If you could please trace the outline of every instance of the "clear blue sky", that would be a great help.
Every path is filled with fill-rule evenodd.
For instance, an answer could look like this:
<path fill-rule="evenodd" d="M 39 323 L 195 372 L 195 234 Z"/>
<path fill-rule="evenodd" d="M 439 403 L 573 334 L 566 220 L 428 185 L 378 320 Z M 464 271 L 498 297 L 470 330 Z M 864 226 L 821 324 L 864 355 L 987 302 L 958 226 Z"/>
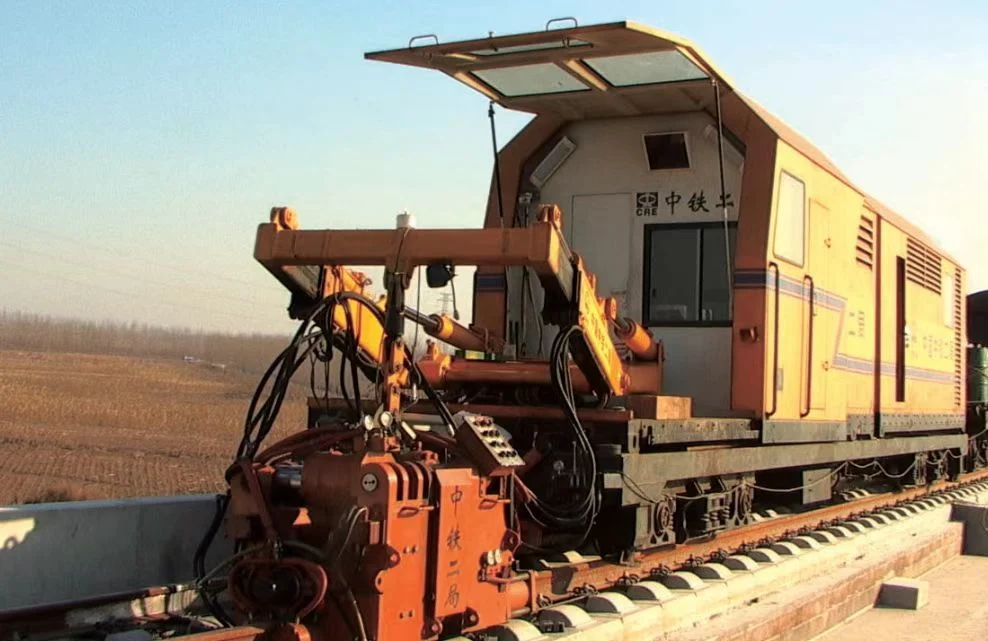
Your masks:
<path fill-rule="evenodd" d="M 699 44 L 749 94 L 823 148 L 856 182 L 927 230 L 970 269 L 972 288 L 988 288 L 988 236 L 983 185 L 988 181 L 988 125 L 982 113 L 988 97 L 988 2 L 621 2 L 353 2 L 57 2 L 2 0 L 0 18 L 0 306 L 24 311 L 244 331 L 285 330 L 283 290 L 251 258 L 254 229 L 273 204 L 292 204 L 306 227 L 391 227 L 399 209 L 415 212 L 421 226 L 476 226 L 481 224 L 491 166 L 485 99 L 439 73 L 363 61 L 364 51 L 404 46 L 411 35 L 436 32 L 443 41 L 540 29 L 549 17 L 575 15 L 583 24 L 631 18 L 687 36 Z M 499 134 L 504 142 L 527 120 L 521 115 L 502 113 Z"/>

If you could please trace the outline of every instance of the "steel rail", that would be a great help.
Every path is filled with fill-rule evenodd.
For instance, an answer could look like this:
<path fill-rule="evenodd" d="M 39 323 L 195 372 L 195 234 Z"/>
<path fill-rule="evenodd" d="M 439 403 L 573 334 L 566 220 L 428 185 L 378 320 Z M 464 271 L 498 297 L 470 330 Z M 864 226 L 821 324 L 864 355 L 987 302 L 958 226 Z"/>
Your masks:
<path fill-rule="evenodd" d="M 958 476 L 958 481 L 940 481 L 926 486 L 873 495 L 835 505 L 826 506 L 803 513 L 781 516 L 722 533 L 705 540 L 686 543 L 643 553 L 630 564 L 618 564 L 605 560 L 563 565 L 547 570 L 532 570 L 530 582 L 536 602 L 552 603 L 573 598 L 575 593 L 610 589 L 652 576 L 661 576 L 667 572 L 689 567 L 699 561 L 704 562 L 712 556 L 753 547 L 767 540 L 781 540 L 792 536 L 794 532 L 815 528 L 826 523 L 855 518 L 866 512 L 875 512 L 909 501 L 937 494 L 988 478 L 988 470 L 982 470 Z"/>

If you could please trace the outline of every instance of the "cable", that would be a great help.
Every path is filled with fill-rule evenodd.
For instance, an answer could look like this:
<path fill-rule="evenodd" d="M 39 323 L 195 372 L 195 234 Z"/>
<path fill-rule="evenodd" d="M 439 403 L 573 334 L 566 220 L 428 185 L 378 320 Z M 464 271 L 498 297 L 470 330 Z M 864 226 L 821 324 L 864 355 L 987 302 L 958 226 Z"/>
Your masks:
<path fill-rule="evenodd" d="M 239 551 L 217 565 L 200 579 L 197 579 L 196 584 L 197 589 L 199 589 L 211 580 L 221 571 L 236 561 L 252 554 L 262 551 L 267 547 L 266 544 L 260 544 L 249 548 Z M 294 542 L 287 541 L 286 545 Z"/>
<path fill-rule="evenodd" d="M 552 383 L 556 391 L 564 414 L 574 434 L 574 444 L 576 449 L 579 484 L 583 486 L 585 492 L 571 505 L 556 506 L 545 502 L 530 490 L 531 500 L 524 505 L 529 517 L 543 528 L 551 530 L 571 530 L 578 526 L 581 530 L 578 546 L 585 542 L 599 511 L 600 503 L 598 494 L 596 457 L 586 432 L 579 419 L 576 409 L 569 364 L 569 344 L 574 337 L 582 335 L 582 330 L 577 326 L 571 326 L 561 331 L 554 340 L 550 356 L 550 371 Z"/>
<path fill-rule="evenodd" d="M 18 244 L 0 240 L 0 246 L 6 246 L 30 254 L 41 257 L 49 261 L 53 260 L 73 266 L 96 271 L 114 277 L 129 279 L 137 282 L 144 287 L 149 284 L 171 287 L 176 283 L 148 278 L 144 272 L 134 273 L 117 269 L 95 265 L 88 261 L 84 262 L 71 260 L 60 255 L 43 252 L 31 249 Z M 182 282 L 182 290 L 183 296 L 189 293 L 194 293 L 214 299 L 219 298 L 256 307 L 262 302 L 257 300 L 250 300 L 245 298 L 222 293 L 212 292 L 189 286 Z"/>
<path fill-rule="evenodd" d="M 205 558 L 217 533 L 228 508 L 231 494 L 229 489 L 226 494 L 218 496 L 213 518 L 203 538 L 200 542 L 193 556 L 193 575 L 196 581 L 196 589 L 202 601 L 217 620 L 225 627 L 231 627 L 234 623 L 219 603 L 205 588 L 204 581 L 206 576 L 205 567 Z"/>
<path fill-rule="evenodd" d="M 771 488 L 757 485 L 753 483 L 743 483 L 747 486 L 760 491 L 776 493 L 786 493 L 798 491 L 814 486 L 832 478 L 846 468 L 848 464 L 844 463 L 835 468 L 828 474 L 808 483 L 792 488 L 780 489 L 782 488 Z"/>
<path fill-rule="evenodd" d="M 453 311 L 453 316 L 454 320 L 459 321 L 460 317 L 456 300 L 455 279 L 455 272 L 451 277 L 449 283 L 451 290 L 452 303 Z"/>
<path fill-rule="evenodd" d="M 383 326 L 384 315 L 374 302 L 362 295 L 350 292 L 342 292 L 321 301 L 300 325 L 290 344 L 276 358 L 262 377 L 250 402 L 244 428 L 244 434 L 237 452 L 236 458 L 252 457 L 273 426 L 285 397 L 290 380 L 325 335 L 318 327 L 312 329 L 312 323 L 331 306 L 342 303 L 347 317 L 347 329 L 345 338 L 334 336 L 333 342 L 344 340 L 349 349 L 342 350 L 341 374 L 345 372 L 345 362 L 350 361 L 355 397 L 354 413 L 360 414 L 359 373 L 360 356 L 355 335 L 352 315 L 346 302 L 353 301 L 365 306 Z M 439 414 L 452 430 L 454 426 L 453 417 L 443 401 L 430 386 L 409 352 L 408 346 L 404 345 L 408 359 L 412 364 L 413 381 L 423 388 Z M 270 381 L 271 387 L 268 397 L 259 407 L 261 396 Z M 346 397 L 345 376 L 341 376 L 341 387 Z"/>
<path fill-rule="evenodd" d="M 34 275 L 48 278 L 84 289 L 96 290 L 126 298 L 133 301 L 139 301 L 143 304 L 151 304 L 167 306 L 186 311 L 191 309 L 207 313 L 220 315 L 241 320 L 248 318 L 248 314 L 230 312 L 193 305 L 185 301 L 177 301 L 158 296 L 150 297 L 145 293 L 128 292 L 91 283 L 76 280 L 61 274 L 54 274 L 38 269 L 4 261 L 0 261 L 0 266 L 8 267 Z"/>
<path fill-rule="evenodd" d="M 531 281 L 529 268 L 525 267 L 523 273 L 523 288 L 527 290 L 527 293 L 532 310 L 533 315 L 536 321 L 536 325 L 538 330 L 538 345 L 537 356 L 542 357 L 544 350 L 543 344 L 544 342 L 544 323 L 541 314 L 537 312 L 537 308 L 534 297 L 534 292 Z"/>
<path fill-rule="evenodd" d="M 716 78 L 712 78 L 715 98 L 718 129 L 718 150 L 721 200 L 723 215 L 725 260 L 726 278 L 728 297 L 728 306 L 729 314 L 733 313 L 733 294 L 732 279 L 733 273 L 731 259 L 727 198 L 724 165 L 723 130 L 720 87 Z"/>
<path fill-rule="evenodd" d="M 416 280 L 416 310 L 421 310 L 421 267 L 416 267 L 413 272 Z M 418 346 L 418 341 L 420 325 L 416 321 L 411 348 L 413 355 L 414 355 L 415 350 Z"/>
<path fill-rule="evenodd" d="M 348 348 L 345 352 L 348 358 L 341 359 L 340 380 L 341 389 L 345 389 L 346 381 L 345 370 L 345 366 L 348 360 L 351 366 L 351 378 L 353 387 L 354 403 L 353 403 L 355 418 L 359 418 L 359 415 L 363 412 L 363 407 L 359 383 L 359 377 L 357 367 L 357 352 L 358 348 L 356 336 L 356 330 L 351 310 L 349 304 L 344 303 L 343 308 L 347 326 L 347 333 L 344 340 Z"/>
<path fill-rule="evenodd" d="M 904 477 L 916 467 L 916 461 L 914 460 L 902 473 L 894 475 L 890 473 L 883 467 L 878 459 L 874 459 L 874 460 L 864 465 L 853 462 L 853 461 L 845 463 L 844 465 L 849 465 L 857 469 L 863 470 L 872 467 L 877 467 L 884 476 L 889 479 L 899 479 Z"/>
<path fill-rule="evenodd" d="M 70 237 L 53 231 L 32 226 L 24 223 L 23 216 L 15 220 L 11 218 L 9 229 L 21 229 L 41 234 L 45 240 L 56 239 L 76 247 L 83 245 L 99 251 L 121 257 L 126 257 L 130 253 L 130 260 L 136 261 L 141 268 L 151 265 L 194 276 L 201 277 L 202 273 L 193 269 L 183 268 L 158 261 L 154 259 L 153 254 L 147 253 L 139 255 L 133 252 L 125 252 L 108 248 L 83 240 L 78 237 Z M 258 283 L 221 275 L 213 274 L 209 277 L 251 287 L 256 287 Z"/>
<path fill-rule="evenodd" d="M 496 195 L 501 229 L 504 227 L 504 212 L 502 198 L 501 176 L 494 114 L 494 101 L 489 102 L 488 116 L 490 123 L 492 145 L 494 160 L 494 168 L 496 191 Z"/>

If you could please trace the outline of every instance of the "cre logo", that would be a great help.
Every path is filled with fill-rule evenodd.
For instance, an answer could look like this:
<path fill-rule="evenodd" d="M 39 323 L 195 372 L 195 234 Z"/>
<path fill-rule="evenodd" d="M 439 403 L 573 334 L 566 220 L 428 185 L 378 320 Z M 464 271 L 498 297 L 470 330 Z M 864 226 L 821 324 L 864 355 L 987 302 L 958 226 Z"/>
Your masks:
<path fill-rule="evenodd" d="M 636 217 L 651 216 L 658 216 L 658 203 L 659 201 L 658 192 L 638 192 L 636 195 Z"/>

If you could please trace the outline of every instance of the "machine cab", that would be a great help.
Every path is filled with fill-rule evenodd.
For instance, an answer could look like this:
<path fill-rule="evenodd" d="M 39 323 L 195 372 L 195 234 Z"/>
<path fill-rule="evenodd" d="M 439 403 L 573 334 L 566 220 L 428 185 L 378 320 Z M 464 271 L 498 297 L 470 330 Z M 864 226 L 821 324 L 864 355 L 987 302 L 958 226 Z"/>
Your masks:
<path fill-rule="evenodd" d="M 744 183 L 745 143 L 730 125 L 740 126 L 739 101 L 723 78 L 688 41 L 632 22 L 610 24 L 547 29 L 540 32 L 444 44 L 428 44 L 368 54 L 368 58 L 440 70 L 506 108 L 532 113 L 535 118 L 500 151 L 485 223 L 489 227 L 527 224 L 541 204 L 556 204 L 563 210 L 565 238 L 596 276 L 598 296 L 616 298 L 620 313 L 647 325 L 666 347 L 664 394 L 693 397 L 694 413 L 709 416 L 731 415 L 732 287 Z M 544 356 L 553 337 L 540 320 L 541 293 L 537 280 L 522 271 L 478 268 L 475 285 L 474 323 L 503 333 L 520 358 Z"/>

